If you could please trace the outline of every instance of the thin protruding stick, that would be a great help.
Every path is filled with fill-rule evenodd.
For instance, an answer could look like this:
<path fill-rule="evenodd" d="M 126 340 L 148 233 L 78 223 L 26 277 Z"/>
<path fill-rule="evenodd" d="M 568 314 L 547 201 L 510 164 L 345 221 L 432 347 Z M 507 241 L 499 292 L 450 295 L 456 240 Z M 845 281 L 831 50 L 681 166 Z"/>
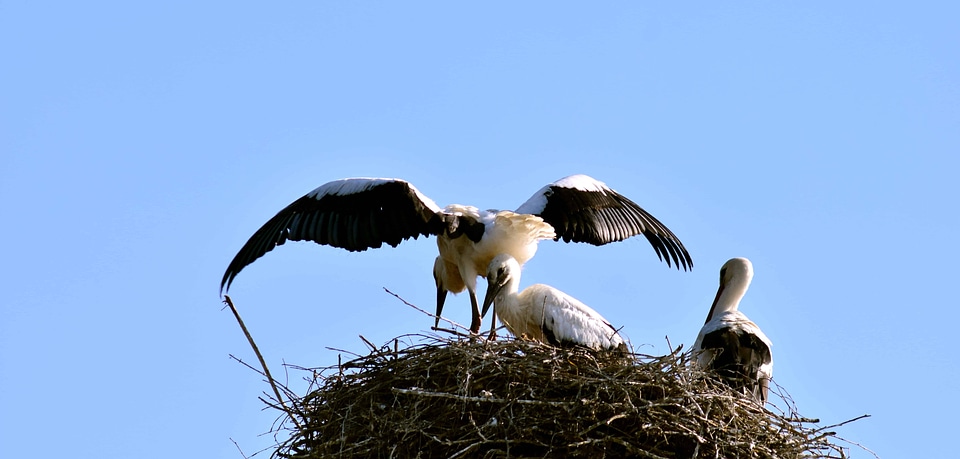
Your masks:
<path fill-rule="evenodd" d="M 279 403 L 285 412 L 293 414 L 286 406 L 279 390 L 271 374 L 263 357 L 250 333 L 244 323 L 237 309 L 228 295 L 224 295 L 224 302 L 231 310 L 259 360 L 269 384 L 272 388 Z M 291 415 L 290 418 L 299 430 L 300 427 L 299 423 L 295 417 Z"/>
<path fill-rule="evenodd" d="M 408 306 L 420 312 L 433 318 L 438 318 L 438 316 L 423 309 L 407 301 L 400 296 L 383 286 L 385 292 L 393 296 Z M 447 329 L 435 327 L 431 327 L 432 330 L 437 331 L 443 331 L 463 337 L 472 337 L 472 335 L 458 332 L 456 329 Z M 454 321 L 440 316 L 439 320 L 449 323 L 454 327 L 464 329 L 468 328 Z"/>

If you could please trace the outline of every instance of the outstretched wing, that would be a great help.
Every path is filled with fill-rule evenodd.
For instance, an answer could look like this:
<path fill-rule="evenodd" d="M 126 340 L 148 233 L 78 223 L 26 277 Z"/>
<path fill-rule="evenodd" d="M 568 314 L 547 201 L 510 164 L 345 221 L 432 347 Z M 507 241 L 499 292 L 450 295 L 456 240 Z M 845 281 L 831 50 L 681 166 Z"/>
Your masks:
<path fill-rule="evenodd" d="M 540 216 L 555 229 L 557 241 L 562 238 L 565 242 L 584 242 L 596 245 L 602 245 L 642 234 L 651 244 L 659 258 L 670 266 L 682 267 L 685 271 L 693 267 L 692 259 L 680 240 L 662 223 L 634 202 L 610 188 L 604 183 L 585 175 L 574 175 L 559 180 L 542 188 L 518 208 L 517 212 Z"/>
<path fill-rule="evenodd" d="M 445 228 L 440 208 L 408 182 L 397 179 L 352 178 L 333 181 L 321 186 L 295 201 L 279 212 L 252 235 L 229 264 L 221 283 L 221 292 L 228 289 L 233 280 L 242 269 L 287 240 L 298 241 L 309 241 L 353 251 L 359 251 L 381 247 L 384 242 L 394 247 L 404 240 L 439 233 Z"/>

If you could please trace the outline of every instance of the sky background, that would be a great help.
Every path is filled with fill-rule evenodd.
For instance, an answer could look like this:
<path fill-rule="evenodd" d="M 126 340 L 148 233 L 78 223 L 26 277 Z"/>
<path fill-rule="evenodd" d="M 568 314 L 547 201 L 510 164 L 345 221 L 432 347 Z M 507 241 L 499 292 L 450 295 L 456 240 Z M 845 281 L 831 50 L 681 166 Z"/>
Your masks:
<path fill-rule="evenodd" d="M 619 327 L 640 353 L 663 354 L 667 343 L 692 345 L 717 289 L 719 267 L 730 257 L 748 256 L 756 267 L 753 285 L 740 306 L 774 341 L 775 381 L 791 393 L 801 413 L 832 425 L 866 413 L 873 417 L 844 426 L 839 433 L 885 457 L 946 457 L 955 453 L 958 363 L 956 352 L 960 144 L 960 6 L 954 2 L 750 2 L 685 5 L 620 2 L 591 5 L 575 2 L 362 2 L 59 2 L 1 1 L 0 11 L 0 241 L 0 457 L 22 457 L 67 453 L 72 457 L 242 457 L 232 438 L 247 456 L 273 443 L 267 432 L 276 416 L 256 398 L 268 388 L 257 374 L 227 357 L 256 361 L 242 333 L 217 293 L 228 262 L 252 233 L 288 203 L 329 180 L 358 176 L 401 177 L 438 203 L 514 209 L 545 184 L 574 173 L 590 174 L 640 204 L 677 234 L 695 259 L 692 273 L 666 268 L 642 237 L 602 247 L 545 242 L 525 268 L 521 286 L 547 282 L 586 302 Z M 282 362 L 305 366 L 333 366 L 341 349 L 365 353 L 359 334 L 376 343 L 428 330 L 433 321 L 383 291 L 383 287 L 428 310 L 436 303 L 431 269 L 437 246 L 431 237 L 359 254 L 303 242 L 280 247 L 241 272 L 230 292 L 274 372 L 284 378 Z M 463 294 L 446 301 L 449 318 L 469 323 L 469 300 Z M 289 372 L 291 388 L 303 390 L 302 374 Z M 873 457 L 854 447 L 853 458 Z"/>

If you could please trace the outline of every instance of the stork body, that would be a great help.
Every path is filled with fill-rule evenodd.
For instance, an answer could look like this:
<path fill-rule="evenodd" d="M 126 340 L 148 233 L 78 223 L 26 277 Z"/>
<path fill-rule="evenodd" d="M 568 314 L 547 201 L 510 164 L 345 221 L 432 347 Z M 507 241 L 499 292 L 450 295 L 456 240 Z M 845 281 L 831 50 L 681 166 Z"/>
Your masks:
<path fill-rule="evenodd" d="M 471 327 L 471 331 L 478 332 L 480 325 L 480 311 L 477 301 L 477 277 L 482 275 L 496 253 L 511 253 L 523 264 L 533 257 L 537 249 L 538 242 L 543 239 L 552 239 L 556 236 L 552 227 L 537 216 L 506 211 L 480 211 L 472 206 L 450 205 L 445 208 L 444 213 L 466 215 L 481 222 L 483 226 L 483 235 L 477 243 L 466 237 L 451 238 L 442 236 L 437 238 L 439 254 L 435 263 L 434 273 L 438 295 L 435 327 L 439 320 L 447 292 L 459 293 L 466 289 L 469 293 L 473 313 Z"/>
<path fill-rule="evenodd" d="M 772 343 L 754 322 L 739 310 L 739 304 L 746 292 L 753 277 L 753 267 L 747 258 L 735 258 L 726 262 L 721 269 L 720 286 L 705 323 L 701 329 L 692 349 L 694 354 L 699 353 L 697 362 L 703 368 L 711 370 L 732 386 L 752 395 L 763 404 L 768 400 L 769 383 L 773 372 Z"/>
<path fill-rule="evenodd" d="M 493 258 L 486 273 L 487 287 L 483 307 L 484 314 L 493 303 L 495 315 L 514 336 L 527 338 L 561 347 L 581 346 L 597 350 L 611 350 L 626 351 L 626 345 L 616 329 L 596 311 L 573 297 L 553 287 L 542 284 L 534 284 L 519 292 L 521 265 L 510 254 L 501 254 Z M 491 328 L 491 336 L 495 333 Z"/>
<path fill-rule="evenodd" d="M 690 255 L 676 236 L 655 218 L 630 200 L 598 181 L 584 175 L 573 175 L 543 187 L 515 211 L 480 211 L 475 207 L 456 204 L 441 208 L 409 183 L 399 179 L 356 178 L 333 181 L 321 186 L 287 206 L 255 232 L 230 263 L 221 281 L 221 291 L 227 289 L 240 271 L 267 252 L 289 240 L 306 240 L 354 251 L 380 247 L 385 243 L 395 247 L 405 239 L 436 235 L 439 253 L 433 271 L 437 289 L 437 324 L 448 292 L 469 291 L 472 307 L 471 332 L 479 332 L 481 315 L 476 295 L 476 277 L 484 273 L 493 257 L 501 253 L 511 254 L 521 265 L 534 256 L 539 240 L 550 239 L 601 245 L 641 234 L 649 241 L 660 259 L 685 270 L 693 267 Z"/>

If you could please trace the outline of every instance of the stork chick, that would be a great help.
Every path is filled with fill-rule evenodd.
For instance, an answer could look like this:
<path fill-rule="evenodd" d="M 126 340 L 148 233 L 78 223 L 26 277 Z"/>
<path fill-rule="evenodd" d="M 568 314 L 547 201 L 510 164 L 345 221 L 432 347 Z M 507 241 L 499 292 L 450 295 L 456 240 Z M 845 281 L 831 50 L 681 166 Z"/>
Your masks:
<path fill-rule="evenodd" d="M 534 284 L 519 292 L 521 266 L 510 254 L 500 254 L 493 258 L 486 272 L 487 286 L 482 315 L 494 304 L 494 317 L 499 319 L 514 336 L 527 338 L 561 347 L 581 346 L 597 350 L 616 350 L 626 353 L 626 345 L 616 329 L 596 311 L 573 297 L 553 287 L 542 284 Z M 491 328 L 491 337 L 495 336 L 495 329 Z"/>

